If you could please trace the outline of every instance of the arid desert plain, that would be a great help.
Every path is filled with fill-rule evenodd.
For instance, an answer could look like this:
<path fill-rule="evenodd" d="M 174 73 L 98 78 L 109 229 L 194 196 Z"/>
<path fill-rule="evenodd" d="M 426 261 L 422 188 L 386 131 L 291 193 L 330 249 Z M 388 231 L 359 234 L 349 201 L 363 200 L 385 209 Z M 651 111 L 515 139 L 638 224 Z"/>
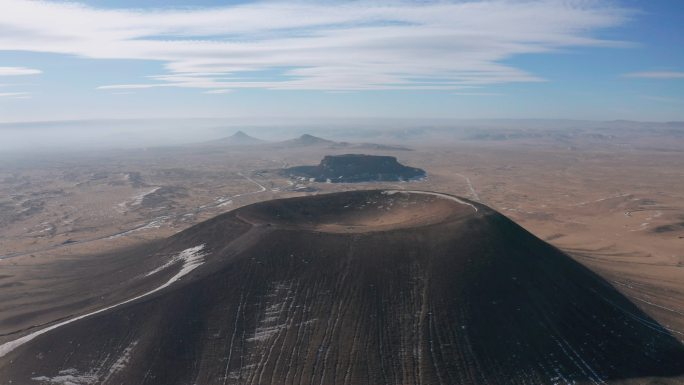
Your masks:
<path fill-rule="evenodd" d="M 489 206 L 599 275 L 677 339 L 684 342 L 684 145 L 683 128 L 668 130 L 657 128 L 644 135 L 632 134 L 639 130 L 613 130 L 608 134 L 586 130 L 576 136 L 559 138 L 552 135 L 520 135 L 520 131 L 495 132 L 475 137 L 418 141 L 382 137 L 334 142 L 307 135 L 287 141 L 253 142 L 241 137 L 183 146 L 6 156 L 0 164 L 0 344 L 64 320 L 124 301 L 151 288 L 135 282 L 139 262 L 129 251 L 156 247 L 167 237 L 216 216 L 256 202 L 345 191 L 375 189 L 432 191 L 458 196 Z M 287 176 L 279 171 L 287 167 L 318 164 L 324 156 L 352 153 L 395 156 L 401 164 L 426 170 L 427 178 L 397 182 L 329 183 Z M 681 373 L 657 381 L 684 383 Z M 259 138 L 258 129 L 248 133 Z"/>

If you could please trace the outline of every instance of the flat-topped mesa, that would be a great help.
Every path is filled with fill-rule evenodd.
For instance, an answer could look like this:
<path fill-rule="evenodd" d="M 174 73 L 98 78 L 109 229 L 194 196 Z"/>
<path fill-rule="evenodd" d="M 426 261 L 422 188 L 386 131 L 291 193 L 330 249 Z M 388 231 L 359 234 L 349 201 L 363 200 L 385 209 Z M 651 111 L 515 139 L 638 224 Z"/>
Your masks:
<path fill-rule="evenodd" d="M 298 177 L 313 178 L 320 183 L 326 181 L 337 183 L 379 181 L 397 181 L 418 179 L 426 176 L 426 172 L 421 169 L 402 165 L 397 161 L 396 157 L 358 154 L 346 154 L 342 155 L 331 155 L 325 156 L 318 166 L 298 166 L 283 170 L 284 174 Z"/>

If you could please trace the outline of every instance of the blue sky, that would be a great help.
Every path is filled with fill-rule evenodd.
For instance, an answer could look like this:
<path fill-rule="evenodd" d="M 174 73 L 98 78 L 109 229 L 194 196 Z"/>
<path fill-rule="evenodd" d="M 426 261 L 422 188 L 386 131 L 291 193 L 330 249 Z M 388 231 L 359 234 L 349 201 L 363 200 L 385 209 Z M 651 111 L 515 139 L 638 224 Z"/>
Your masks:
<path fill-rule="evenodd" d="M 0 0 L 0 121 L 24 121 L 68 119 L 202 117 L 291 118 L 560 118 L 602 120 L 623 119 L 657 121 L 684 120 L 684 1 L 635 1 L 566 0 L 401 2 L 323 2 L 282 0 L 275 2 L 89 0 L 81 2 Z"/>

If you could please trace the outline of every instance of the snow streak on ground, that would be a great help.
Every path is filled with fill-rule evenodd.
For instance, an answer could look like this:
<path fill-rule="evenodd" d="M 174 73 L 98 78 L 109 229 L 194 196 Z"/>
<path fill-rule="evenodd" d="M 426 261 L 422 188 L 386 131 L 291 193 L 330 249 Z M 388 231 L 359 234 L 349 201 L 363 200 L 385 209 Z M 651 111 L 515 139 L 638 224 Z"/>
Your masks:
<path fill-rule="evenodd" d="M 415 190 L 386 190 L 382 193 L 389 195 L 392 195 L 398 193 L 419 194 L 436 196 L 441 198 L 450 200 L 455 201 L 461 204 L 470 206 L 477 212 L 478 210 L 476 206 L 470 203 L 464 201 L 456 197 L 447 194 L 432 192 L 423 191 Z"/>
<path fill-rule="evenodd" d="M 105 239 L 113 239 L 128 235 L 135 232 L 142 231 L 155 228 L 160 228 L 167 220 L 172 217 L 166 216 L 161 216 L 156 218 L 152 221 L 148 223 L 135 228 L 112 235 Z"/>
<path fill-rule="evenodd" d="M 90 374 L 79 374 L 78 370 L 72 368 L 59 371 L 58 375 L 53 377 L 40 376 L 38 377 L 33 377 L 32 380 L 37 381 L 44 383 L 50 384 L 67 385 L 87 385 L 96 383 L 98 380 L 97 376 Z"/>
<path fill-rule="evenodd" d="M 20 346 L 45 333 L 71 323 L 114 308 L 152 294 L 169 286 L 202 264 L 207 253 L 202 251 L 206 245 L 202 244 L 182 251 L 171 259 L 177 262 L 182 261 L 183 263 L 181 270 L 172 277 L 165 283 L 154 289 L 138 296 L 93 312 L 82 315 L 53 325 L 0 345 L 0 357 L 4 356 Z"/>
<path fill-rule="evenodd" d="M 156 187 L 146 192 L 133 197 L 133 199 L 130 204 L 130 205 L 135 206 L 140 205 L 145 197 L 155 192 L 160 189 L 160 187 Z"/>
<path fill-rule="evenodd" d="M 159 272 L 179 262 L 183 262 L 184 266 L 193 265 L 200 261 L 195 267 L 202 263 L 202 258 L 206 255 L 202 251 L 205 245 L 200 245 L 195 247 L 183 250 L 178 254 L 174 256 L 167 262 L 161 266 L 147 273 L 145 276 L 149 276 Z"/>
<path fill-rule="evenodd" d="M 252 337 L 248 338 L 247 341 L 262 342 L 267 341 L 283 329 L 287 327 L 287 323 L 279 323 L 282 314 L 285 312 L 287 303 L 292 299 L 292 291 L 290 285 L 280 283 L 275 286 L 270 296 L 275 299 L 274 303 L 270 303 L 266 308 L 260 321 Z M 284 300 L 279 300 L 284 294 Z"/>
<path fill-rule="evenodd" d="M 140 205 L 145 197 L 146 196 L 155 192 L 161 188 L 162 187 L 156 187 L 146 192 L 133 196 L 131 200 L 129 201 L 125 201 L 117 205 L 120 209 L 125 211 L 126 207 L 129 206 L 136 206 Z"/>
<path fill-rule="evenodd" d="M 134 341 L 125 348 L 121 355 L 112 365 L 109 369 L 109 371 L 107 375 L 102 382 L 105 383 L 109 380 L 111 376 L 115 374 L 125 368 L 129 362 L 131 357 L 131 353 L 138 343 L 138 340 Z"/>

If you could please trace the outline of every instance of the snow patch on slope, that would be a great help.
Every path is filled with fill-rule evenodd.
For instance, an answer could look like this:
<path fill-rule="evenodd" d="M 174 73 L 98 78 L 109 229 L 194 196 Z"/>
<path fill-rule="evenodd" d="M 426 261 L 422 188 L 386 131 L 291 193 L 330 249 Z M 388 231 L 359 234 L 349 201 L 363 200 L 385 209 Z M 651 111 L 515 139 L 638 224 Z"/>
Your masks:
<path fill-rule="evenodd" d="M 47 384 L 70 385 L 87 385 L 96 383 L 98 381 L 98 377 L 92 374 L 79 374 L 78 369 L 71 368 L 59 371 L 57 376 L 51 377 L 42 376 L 36 377 L 31 378 L 32 380 L 41 382 Z"/>
<path fill-rule="evenodd" d="M 202 260 L 205 255 L 202 251 L 204 247 L 204 244 L 198 246 L 181 251 L 180 253 L 172 257 L 171 259 L 161 266 L 145 274 L 146 277 L 157 273 L 179 262 L 183 262 L 184 266 L 194 265 L 198 265 L 198 261 L 201 265 Z"/>
<path fill-rule="evenodd" d="M 138 340 L 132 342 L 125 348 L 121 355 L 112 365 L 109 369 L 108 375 L 104 378 L 103 383 L 106 383 L 112 375 L 113 375 L 125 368 L 129 362 L 131 357 L 131 353 L 138 343 Z"/>

